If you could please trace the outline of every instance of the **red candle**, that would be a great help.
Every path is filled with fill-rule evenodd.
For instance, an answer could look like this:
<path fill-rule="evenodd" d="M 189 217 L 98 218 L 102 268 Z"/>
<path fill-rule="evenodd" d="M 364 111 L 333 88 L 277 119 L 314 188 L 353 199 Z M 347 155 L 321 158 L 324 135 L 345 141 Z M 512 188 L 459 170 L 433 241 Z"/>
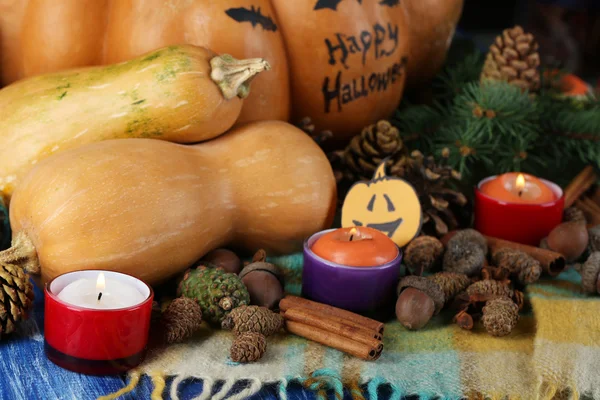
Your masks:
<path fill-rule="evenodd" d="M 475 229 L 486 235 L 529 245 L 537 246 L 562 220 L 564 205 L 564 197 L 561 188 L 554 183 L 525 174 L 512 173 L 499 176 L 495 176 L 485 179 L 478 184 L 475 191 L 474 211 L 475 217 Z"/>
<path fill-rule="evenodd" d="M 508 173 L 492 179 L 482 184 L 481 188 L 481 192 L 497 200 L 509 203 L 530 204 L 540 204 L 549 203 L 555 201 L 557 197 L 550 187 L 541 180 L 531 175 L 518 173 Z"/>
<path fill-rule="evenodd" d="M 91 270 L 66 273 L 55 278 L 45 285 L 45 355 L 53 362 L 62 367 L 79 373 L 99 375 L 120 374 L 138 365 L 143 360 L 148 339 L 153 296 L 152 289 L 140 280 L 128 275 L 110 271 L 98 271 Z"/>
<path fill-rule="evenodd" d="M 366 227 L 353 227 L 351 228 L 341 228 L 330 232 L 320 237 L 313 245 L 311 249 L 316 255 L 324 259 L 343 266 L 364 267 L 371 267 L 383 265 L 393 260 L 398 256 L 399 250 L 396 244 L 385 234 L 375 229 Z"/>

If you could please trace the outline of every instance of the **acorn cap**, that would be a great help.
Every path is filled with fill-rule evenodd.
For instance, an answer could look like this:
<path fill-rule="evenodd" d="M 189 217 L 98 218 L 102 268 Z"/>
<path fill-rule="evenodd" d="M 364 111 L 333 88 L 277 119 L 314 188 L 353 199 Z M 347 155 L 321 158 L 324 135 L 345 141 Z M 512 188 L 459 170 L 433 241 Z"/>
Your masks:
<path fill-rule="evenodd" d="M 283 287 L 285 287 L 283 274 L 279 268 L 275 265 L 267 262 L 260 261 L 258 262 L 254 262 L 246 266 L 242 270 L 239 274 L 239 278 L 243 280 L 244 276 L 251 272 L 258 271 L 264 271 L 273 274 L 279 281 Z"/>
<path fill-rule="evenodd" d="M 397 296 L 405 289 L 411 287 L 419 290 L 425 293 L 433 300 L 435 307 L 435 314 L 439 313 L 443 307 L 445 302 L 445 296 L 440 286 L 428 278 L 419 276 L 405 276 L 399 283 L 397 287 Z"/>

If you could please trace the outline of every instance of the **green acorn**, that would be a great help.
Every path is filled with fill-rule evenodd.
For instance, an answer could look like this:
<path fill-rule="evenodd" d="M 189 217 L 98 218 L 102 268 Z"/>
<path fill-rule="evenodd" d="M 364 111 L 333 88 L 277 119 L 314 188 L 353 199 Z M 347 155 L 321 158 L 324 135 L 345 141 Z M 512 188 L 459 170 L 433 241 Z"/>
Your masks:
<path fill-rule="evenodd" d="M 182 296 L 195 299 L 201 307 L 203 318 L 210 323 L 220 325 L 223 319 L 228 315 L 230 311 L 242 305 L 248 305 L 250 301 L 249 295 L 245 286 L 237 275 L 225 272 L 222 268 L 211 268 L 204 265 L 200 265 L 196 268 L 187 270 L 179 284 L 177 292 L 178 296 Z"/>

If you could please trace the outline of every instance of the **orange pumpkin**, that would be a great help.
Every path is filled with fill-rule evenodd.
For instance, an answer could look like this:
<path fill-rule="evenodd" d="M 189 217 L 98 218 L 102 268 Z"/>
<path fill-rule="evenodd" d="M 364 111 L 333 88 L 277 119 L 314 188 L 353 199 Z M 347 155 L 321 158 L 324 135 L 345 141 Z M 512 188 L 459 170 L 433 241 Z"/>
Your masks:
<path fill-rule="evenodd" d="M 414 0 L 402 2 L 409 22 L 410 43 L 411 43 L 408 60 L 408 77 L 407 86 L 414 87 L 419 86 L 429 81 L 437 74 L 444 64 L 449 46 L 454 35 L 456 27 L 462 13 L 464 0 Z"/>
<path fill-rule="evenodd" d="M 124 61 L 161 47 L 184 42 L 209 48 L 218 53 L 228 53 L 239 59 L 264 57 L 274 69 L 268 74 L 262 74 L 253 82 L 251 95 L 244 103 L 239 122 L 274 119 L 298 121 L 307 116 L 313 119 L 317 129 L 328 129 L 334 132 L 337 144 L 344 143 L 364 126 L 390 116 L 401 98 L 406 78 L 406 63 L 413 71 L 420 71 L 434 57 L 430 51 L 423 57 L 413 50 L 414 63 L 408 58 L 410 38 L 421 41 L 412 45 L 422 48 L 427 39 L 436 37 L 433 32 L 446 22 L 453 29 L 456 7 L 412 7 L 423 0 L 169 0 L 38 0 L 0 0 L 0 84 L 6 84 L 28 76 L 70 68 Z M 429 0 L 425 3 L 455 4 L 463 0 Z M 419 24 L 419 28 L 409 35 L 409 25 Z M 442 10 L 453 10 L 446 21 Z M 443 35 L 446 44 L 448 32 Z"/>

